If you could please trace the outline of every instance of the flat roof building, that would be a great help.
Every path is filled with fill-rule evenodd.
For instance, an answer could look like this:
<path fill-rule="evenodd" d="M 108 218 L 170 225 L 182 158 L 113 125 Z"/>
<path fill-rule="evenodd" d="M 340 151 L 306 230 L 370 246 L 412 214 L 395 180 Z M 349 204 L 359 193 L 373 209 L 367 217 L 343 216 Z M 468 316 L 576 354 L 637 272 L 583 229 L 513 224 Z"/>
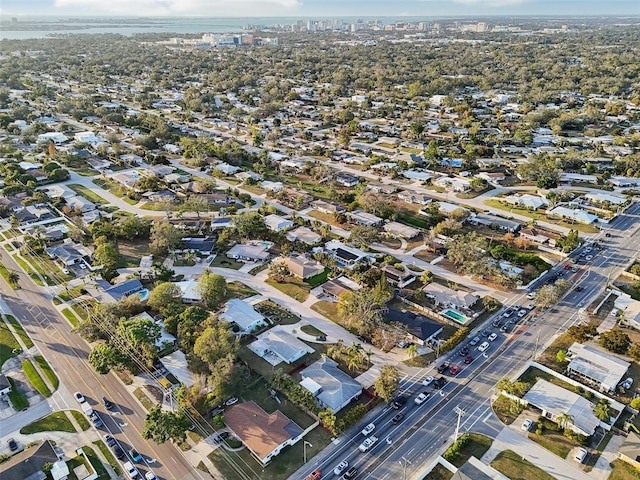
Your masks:
<path fill-rule="evenodd" d="M 579 377 L 591 383 L 595 384 L 596 388 L 602 391 L 614 391 L 630 367 L 630 363 L 620 359 L 599 349 L 575 342 L 569 348 L 567 354 L 571 360 L 567 368 L 568 373 Z"/>

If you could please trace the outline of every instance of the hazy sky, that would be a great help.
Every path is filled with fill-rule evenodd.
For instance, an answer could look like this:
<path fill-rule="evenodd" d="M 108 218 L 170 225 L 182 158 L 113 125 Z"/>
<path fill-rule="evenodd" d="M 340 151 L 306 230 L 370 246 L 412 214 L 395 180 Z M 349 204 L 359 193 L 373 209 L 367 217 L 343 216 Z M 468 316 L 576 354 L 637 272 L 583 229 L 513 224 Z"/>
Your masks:
<path fill-rule="evenodd" d="M 249 17 L 264 16 L 280 17 L 285 16 L 315 16 L 319 17 L 340 16 L 454 16 L 466 15 L 481 16 L 507 15 L 640 15 L 640 0 L 105 0 L 1 0 L 0 14 L 4 17 L 8 15 L 69 15 L 74 16 L 95 15 L 178 16 L 184 15 Z"/>

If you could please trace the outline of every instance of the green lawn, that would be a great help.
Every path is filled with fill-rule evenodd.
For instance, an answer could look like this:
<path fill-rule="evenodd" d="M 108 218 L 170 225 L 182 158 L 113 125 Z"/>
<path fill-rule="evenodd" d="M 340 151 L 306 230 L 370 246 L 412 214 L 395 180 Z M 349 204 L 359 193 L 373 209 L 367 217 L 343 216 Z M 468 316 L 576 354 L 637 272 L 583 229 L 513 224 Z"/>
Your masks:
<path fill-rule="evenodd" d="M 21 348 L 18 342 L 9 328 L 9 327 L 4 321 L 0 321 L 0 368 L 6 360 L 15 356 L 14 350 Z"/>
<path fill-rule="evenodd" d="M 226 283 L 226 290 L 223 302 L 233 298 L 238 298 L 242 299 L 246 298 L 251 297 L 258 294 L 258 292 L 239 281 L 234 281 Z"/>
<path fill-rule="evenodd" d="M 509 425 L 516 419 L 519 413 L 511 410 L 512 405 L 512 401 L 508 398 L 502 395 L 493 402 L 492 407 L 494 412 L 498 417 L 504 424 Z"/>
<path fill-rule="evenodd" d="M 423 480 L 447 480 L 452 479 L 453 473 L 439 463 L 434 466 L 434 467 L 424 478 Z"/>
<path fill-rule="evenodd" d="M 26 347 L 28 349 L 34 346 L 34 345 L 31 339 L 27 334 L 22 326 L 14 316 L 10 315 L 5 315 L 6 319 L 10 322 L 14 329 L 14 330 L 22 342 Z"/>
<path fill-rule="evenodd" d="M 153 401 L 149 398 L 141 388 L 137 388 L 133 391 L 134 395 L 140 402 L 147 411 L 151 410 L 155 405 Z"/>
<path fill-rule="evenodd" d="M 466 442 L 454 459 L 449 461 L 457 467 L 460 467 L 469 460 L 470 457 L 473 456 L 479 459 L 488 451 L 492 443 L 492 439 L 484 435 L 473 433 L 465 434 L 467 439 Z M 450 450 L 447 450 L 446 454 Z"/>
<path fill-rule="evenodd" d="M 69 308 L 62 309 L 62 313 L 67 320 L 71 323 L 74 328 L 78 327 L 79 323 L 78 319 Z"/>
<path fill-rule="evenodd" d="M 555 478 L 509 449 L 499 453 L 495 460 L 491 462 L 491 466 L 508 477 L 513 480 L 555 480 Z"/>
<path fill-rule="evenodd" d="M 299 329 L 303 332 L 309 335 L 316 336 L 326 335 L 326 334 L 312 325 L 304 325 Z"/>
<path fill-rule="evenodd" d="M 30 406 L 28 400 L 25 395 L 18 391 L 16 387 L 15 382 L 11 377 L 7 377 L 9 382 L 11 386 L 11 391 L 9 394 L 9 398 L 13 406 L 17 411 L 21 411 L 26 409 Z"/>
<path fill-rule="evenodd" d="M 306 283 L 311 287 L 309 288 L 314 288 L 326 282 L 329 271 L 326 268 L 325 271 L 319 274 L 309 278 L 305 280 L 305 284 Z"/>
<path fill-rule="evenodd" d="M 90 426 L 89 422 L 84 414 L 76 410 L 71 410 L 70 412 L 74 419 L 78 424 L 81 428 L 84 431 L 89 430 Z"/>
<path fill-rule="evenodd" d="M 48 285 L 56 285 L 64 283 L 76 277 L 71 274 L 65 274 L 57 264 L 46 255 L 23 255 L 25 259 L 29 261 L 32 267 L 44 278 Z"/>
<path fill-rule="evenodd" d="M 308 298 L 310 290 L 310 286 L 294 276 L 287 276 L 283 281 L 277 282 L 271 279 L 267 279 L 265 283 L 275 288 L 302 303 Z"/>
<path fill-rule="evenodd" d="M 98 475 L 98 480 L 108 480 L 111 478 L 108 473 L 99 457 L 96 454 L 94 450 L 91 447 L 86 446 L 82 447 L 82 448 L 90 463 L 93 468 Z"/>
<path fill-rule="evenodd" d="M 100 205 L 110 203 L 102 197 L 98 195 L 98 194 L 82 185 L 76 184 L 68 184 L 67 186 L 74 191 L 85 198 L 96 204 L 102 204 Z"/>
<path fill-rule="evenodd" d="M 640 471 L 636 470 L 629 464 L 620 459 L 616 459 L 610 464 L 614 467 L 607 480 L 640 480 Z"/>
<path fill-rule="evenodd" d="M 5 264 L 0 263 L 0 274 L 13 290 L 17 287 L 15 285 L 9 282 L 9 273 L 8 269 L 3 265 Z M 9 245 L 5 245 L 6 248 Z"/>
<path fill-rule="evenodd" d="M 237 270 L 244 266 L 244 263 L 236 261 L 227 257 L 223 254 L 218 254 L 211 263 L 210 266 L 211 267 L 228 268 Z"/>
<path fill-rule="evenodd" d="M 117 475 L 121 475 L 121 470 L 119 466 L 119 463 L 114 456 L 111 451 L 107 446 L 102 440 L 97 440 L 92 443 L 100 450 L 102 454 L 109 464 L 113 469 Z"/>
<path fill-rule="evenodd" d="M 37 363 L 49 381 L 49 382 L 53 387 L 55 391 L 59 385 L 59 380 L 44 357 L 40 355 L 35 357 Z"/>
<path fill-rule="evenodd" d="M 76 430 L 63 411 L 53 413 L 24 427 L 20 431 L 21 434 L 29 434 L 41 432 L 55 431 L 59 431 L 71 433 L 75 433 Z"/>
<path fill-rule="evenodd" d="M 40 286 L 44 286 L 44 284 L 37 274 L 34 271 L 23 259 L 17 256 L 14 256 L 14 259 L 20 266 L 29 276 L 36 285 Z"/>
<path fill-rule="evenodd" d="M 311 305 L 311 309 L 319 313 L 329 319 L 337 323 L 340 323 L 336 320 L 339 318 L 339 315 L 337 307 L 337 303 L 321 300 Z"/>
<path fill-rule="evenodd" d="M 29 359 L 22 362 L 22 367 L 27 377 L 33 386 L 39 393 L 45 397 L 51 397 L 51 392 Z"/>
<path fill-rule="evenodd" d="M 571 449 L 578 444 L 569 439 L 561 432 L 557 432 L 546 429 L 545 428 L 542 435 L 538 435 L 534 432 L 530 432 L 528 435 L 529 438 L 553 453 L 564 459 L 567 457 Z"/>

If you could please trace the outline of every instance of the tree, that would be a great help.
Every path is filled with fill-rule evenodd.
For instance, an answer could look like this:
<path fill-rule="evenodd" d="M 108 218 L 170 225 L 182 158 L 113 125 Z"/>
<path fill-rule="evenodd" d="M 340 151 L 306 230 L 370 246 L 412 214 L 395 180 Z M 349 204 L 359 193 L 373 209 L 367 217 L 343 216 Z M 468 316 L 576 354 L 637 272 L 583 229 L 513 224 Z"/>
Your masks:
<path fill-rule="evenodd" d="M 559 350 L 556 355 L 556 361 L 560 363 L 562 363 L 567 361 L 567 352 L 563 350 Z"/>
<path fill-rule="evenodd" d="M 8 283 L 15 287 L 18 286 L 19 281 L 20 277 L 18 273 L 14 271 L 10 271 L 7 277 Z"/>
<path fill-rule="evenodd" d="M 142 437 L 146 439 L 151 439 L 158 444 L 162 444 L 169 439 L 173 438 L 183 442 L 186 438 L 186 432 L 190 425 L 190 421 L 185 414 L 183 409 L 179 408 L 174 411 L 164 411 L 159 404 L 150 409 L 145 418 Z"/>
<path fill-rule="evenodd" d="M 268 270 L 268 277 L 274 281 L 278 283 L 282 282 L 290 273 L 289 269 L 285 263 L 281 261 L 273 261 L 270 266 Z"/>
<path fill-rule="evenodd" d="M 156 220 L 151 227 L 150 238 L 151 241 L 150 246 L 151 251 L 157 255 L 166 255 L 171 250 L 173 250 L 179 246 L 183 235 L 184 234 L 169 222 Z"/>
<path fill-rule="evenodd" d="M 625 333 L 619 330 L 610 330 L 600 334 L 599 338 L 599 342 L 601 346 L 612 352 L 620 354 L 626 354 L 631 342 L 629 336 Z"/>
<path fill-rule="evenodd" d="M 409 357 L 409 358 L 413 358 L 417 355 L 418 349 L 417 345 L 414 343 L 412 343 L 407 349 L 407 353 Z"/>
<path fill-rule="evenodd" d="M 425 285 L 431 282 L 431 280 L 432 282 L 434 277 L 432 272 L 428 270 L 426 270 L 421 274 L 420 279 L 420 281 Z"/>
<path fill-rule="evenodd" d="M 500 308 L 501 304 L 498 300 L 490 296 L 485 296 L 482 300 L 483 307 L 489 312 L 494 312 L 498 310 Z"/>
<path fill-rule="evenodd" d="M 349 238 L 351 243 L 355 246 L 359 248 L 365 248 L 378 241 L 380 237 L 380 235 L 377 228 L 372 226 L 360 225 L 356 225 L 351 228 L 351 233 Z"/>
<path fill-rule="evenodd" d="M 94 260 L 93 262 L 94 266 L 102 266 L 101 273 L 102 276 L 105 280 L 110 281 L 117 276 L 118 276 L 117 267 L 119 259 L 119 255 L 114 245 L 108 242 L 104 242 L 97 246 L 94 253 Z"/>
<path fill-rule="evenodd" d="M 118 230 L 118 235 L 126 239 L 131 240 L 137 237 L 148 237 L 150 232 L 150 223 L 146 220 L 135 216 L 125 217 L 117 226 Z"/>
<path fill-rule="evenodd" d="M 545 285 L 539 289 L 536 295 L 536 304 L 538 308 L 543 309 L 547 308 L 552 305 L 558 302 L 559 298 L 560 298 L 556 289 L 551 285 Z"/>
<path fill-rule="evenodd" d="M 180 304 L 182 299 L 182 293 L 180 288 L 176 284 L 169 282 L 163 282 L 155 286 L 151 292 L 148 299 L 148 305 L 161 312 L 166 311 L 172 307 L 173 305 Z"/>
<path fill-rule="evenodd" d="M 226 280 L 220 275 L 211 273 L 205 269 L 198 281 L 197 290 L 201 294 L 203 302 L 210 308 L 217 308 L 222 301 L 226 293 Z"/>
<path fill-rule="evenodd" d="M 563 431 L 564 430 L 566 429 L 570 423 L 574 423 L 574 416 L 565 412 L 557 416 L 557 418 L 558 422 Z"/>
<path fill-rule="evenodd" d="M 389 290 L 386 284 L 386 278 L 383 276 L 374 288 L 363 288 L 357 291 L 352 291 L 346 292 L 340 295 L 338 305 L 338 310 L 344 321 L 346 328 L 352 328 L 362 335 L 370 335 L 375 327 L 381 320 L 381 315 L 385 307 L 385 303 L 389 296 Z"/>
<path fill-rule="evenodd" d="M 234 220 L 235 228 L 238 235 L 242 238 L 257 238 L 266 234 L 268 230 L 262 216 L 254 211 L 239 214 Z"/>
<path fill-rule="evenodd" d="M 318 413 L 318 417 L 321 422 L 333 435 L 337 435 L 339 433 L 337 429 L 337 417 L 330 408 L 326 408 L 328 409 L 323 410 Z"/>
<path fill-rule="evenodd" d="M 379 378 L 375 381 L 373 386 L 378 396 L 387 402 L 391 400 L 395 391 L 398 387 L 399 379 L 399 373 L 396 367 L 388 365 L 386 365 L 381 368 Z"/>
<path fill-rule="evenodd" d="M 599 403 L 594 407 L 593 413 L 599 420 L 604 421 L 608 421 L 610 417 L 610 407 L 609 402 L 605 399 L 600 399 Z"/>
<path fill-rule="evenodd" d="M 88 360 L 97 372 L 101 374 L 106 374 L 114 366 L 118 364 L 118 354 L 112 347 L 107 344 L 99 344 L 94 347 L 89 355 Z"/>
<path fill-rule="evenodd" d="M 216 324 L 205 329 L 195 342 L 193 352 L 211 367 L 219 360 L 229 354 L 236 354 L 238 347 L 237 337 L 229 330 L 229 325 L 225 322 L 220 321 Z"/>
<path fill-rule="evenodd" d="M 627 354 L 628 356 L 637 362 L 640 362 L 640 344 L 634 343 L 628 348 Z"/>

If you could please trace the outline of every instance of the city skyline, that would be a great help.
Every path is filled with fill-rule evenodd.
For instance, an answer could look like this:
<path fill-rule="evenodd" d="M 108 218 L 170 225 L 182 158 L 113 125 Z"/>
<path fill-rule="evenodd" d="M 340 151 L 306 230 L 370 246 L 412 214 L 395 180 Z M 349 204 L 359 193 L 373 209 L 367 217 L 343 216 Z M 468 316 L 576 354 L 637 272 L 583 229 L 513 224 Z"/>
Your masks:
<path fill-rule="evenodd" d="M 20 15 L 61 15 L 84 16 L 118 15 L 127 16 L 200 16 L 223 17 L 247 17 L 247 12 L 251 13 L 250 17 L 308 17 L 317 16 L 326 17 L 349 16 L 393 16 L 397 17 L 414 16 L 434 17 L 439 16 L 627 16 L 640 15 L 640 3 L 633 0 L 556 0 L 404 0 L 393 2 L 378 0 L 369 1 L 361 0 L 243 0 L 226 1 L 222 0 L 143 0 L 132 5 L 130 1 L 114 0 L 108 3 L 92 0 L 4 0 L 0 13 L 3 17 Z"/>

